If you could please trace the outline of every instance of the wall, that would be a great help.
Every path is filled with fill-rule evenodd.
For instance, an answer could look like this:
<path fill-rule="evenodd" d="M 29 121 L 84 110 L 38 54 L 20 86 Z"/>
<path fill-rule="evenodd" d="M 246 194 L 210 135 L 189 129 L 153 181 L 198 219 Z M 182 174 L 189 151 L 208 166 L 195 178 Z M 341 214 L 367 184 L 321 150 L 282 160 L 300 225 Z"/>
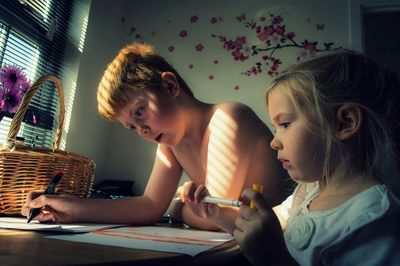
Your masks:
<path fill-rule="evenodd" d="M 97 85 L 107 64 L 113 57 L 121 46 L 125 43 L 124 31 L 120 26 L 120 16 L 126 12 L 126 7 L 129 1 L 120 1 L 114 0 L 112 6 L 108 5 L 108 1 L 91 1 L 89 20 L 86 33 L 85 45 L 81 57 L 80 68 L 77 80 L 77 89 L 75 93 L 75 100 L 70 122 L 68 137 L 66 144 L 66 151 L 73 151 L 86 156 L 96 161 L 96 180 L 102 176 L 109 161 L 109 149 L 111 130 L 112 124 L 108 123 L 98 115 L 96 97 Z"/>
<path fill-rule="evenodd" d="M 157 49 L 178 71 L 186 80 L 198 98 L 206 102 L 237 101 L 248 103 L 267 124 L 263 95 L 266 86 L 272 79 L 266 72 L 271 66 L 263 66 L 261 74 L 247 76 L 240 73 L 252 68 L 256 62 L 263 62 L 261 56 L 271 54 L 264 52 L 256 56 L 248 55 L 249 59 L 242 61 L 235 61 L 230 51 L 223 48 L 223 43 L 211 35 L 224 36 L 228 39 L 245 36 L 248 46 L 255 45 L 260 48 L 265 47 L 258 39 L 254 30 L 245 27 L 245 22 L 253 19 L 258 23 L 265 17 L 264 23 L 270 24 L 270 12 L 282 18 L 281 26 L 285 25 L 286 32 L 295 32 L 294 40 L 299 44 L 306 39 L 310 42 L 318 41 L 318 47 L 324 48 L 323 43 L 333 42 L 332 47 L 349 47 L 349 17 L 347 0 L 328 1 L 310 0 L 297 1 L 283 0 L 256 1 L 222 0 L 218 1 L 206 0 L 201 1 L 155 0 L 139 1 L 117 0 L 92 0 L 85 49 L 82 56 L 77 85 L 76 101 L 67 142 L 67 150 L 76 151 L 95 159 L 97 163 L 96 180 L 111 179 L 127 179 L 135 181 L 135 194 L 142 194 L 152 167 L 156 145 L 142 140 L 137 136 L 117 125 L 102 120 L 97 113 L 96 98 L 97 84 L 105 68 L 123 45 L 133 41 L 145 41 L 153 44 Z M 273 57 L 281 61 L 278 71 L 294 61 L 303 49 L 293 48 L 276 49 Z M 204 47 L 201 51 L 195 50 L 198 43 Z M 187 36 L 182 38 L 182 31 L 187 31 Z"/>

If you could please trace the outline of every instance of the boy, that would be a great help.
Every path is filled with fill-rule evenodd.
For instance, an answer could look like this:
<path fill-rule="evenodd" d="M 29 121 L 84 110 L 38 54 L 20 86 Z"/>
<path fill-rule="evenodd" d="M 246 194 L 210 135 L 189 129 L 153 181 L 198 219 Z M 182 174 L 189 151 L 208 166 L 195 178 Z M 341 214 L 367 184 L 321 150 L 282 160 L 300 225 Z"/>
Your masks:
<path fill-rule="evenodd" d="M 152 224 L 162 216 L 175 194 L 183 171 L 191 178 L 178 192 L 185 203 L 179 213 L 183 222 L 194 227 L 213 230 L 221 228 L 228 232 L 232 232 L 239 209 L 225 206 L 221 208 L 222 220 L 211 222 L 204 217 L 199 204 L 193 201 L 193 191 L 200 185 L 205 185 L 213 196 L 237 199 L 242 191 L 256 182 L 264 186 L 264 195 L 272 206 L 276 204 L 283 198 L 283 174 L 275 153 L 268 145 L 273 136 L 266 126 L 247 105 L 236 103 L 207 104 L 196 99 L 188 86 L 173 67 L 168 64 L 149 44 L 134 43 L 122 49 L 106 70 L 100 82 L 97 96 L 99 113 L 107 120 L 120 122 L 123 126 L 135 132 L 144 138 L 158 144 L 154 165 L 143 196 L 114 200 L 94 200 L 70 197 L 43 195 L 37 198 L 38 192 L 31 192 L 21 214 L 27 215 L 30 208 L 40 207 L 46 205 L 49 212 L 40 214 L 37 219 L 41 221 L 52 220 L 59 222 L 89 221 L 96 222 L 142 224 Z"/>

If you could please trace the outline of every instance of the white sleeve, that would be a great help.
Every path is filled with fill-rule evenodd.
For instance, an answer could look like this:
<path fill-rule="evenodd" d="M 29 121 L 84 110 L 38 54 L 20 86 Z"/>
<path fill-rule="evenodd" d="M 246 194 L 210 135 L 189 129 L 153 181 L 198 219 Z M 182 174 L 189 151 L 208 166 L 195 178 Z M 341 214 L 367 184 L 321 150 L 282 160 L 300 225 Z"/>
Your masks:
<path fill-rule="evenodd" d="M 291 209 L 293 199 L 293 195 L 290 195 L 288 198 L 279 205 L 275 206 L 273 209 L 276 215 L 277 215 L 281 225 L 282 229 L 285 230 L 286 226 L 286 222 L 289 217 L 290 207 Z"/>

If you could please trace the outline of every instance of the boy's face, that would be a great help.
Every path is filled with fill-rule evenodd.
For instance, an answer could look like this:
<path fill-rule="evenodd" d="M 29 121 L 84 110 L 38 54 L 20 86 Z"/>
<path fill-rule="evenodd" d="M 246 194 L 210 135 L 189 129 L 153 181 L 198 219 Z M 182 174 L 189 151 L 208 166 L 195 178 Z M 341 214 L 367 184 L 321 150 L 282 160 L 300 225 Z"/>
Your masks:
<path fill-rule="evenodd" d="M 285 91 L 280 88 L 285 85 L 278 84 L 270 93 L 268 99 L 268 106 L 269 118 L 276 132 L 270 146 L 278 152 L 278 159 L 282 162 L 282 166 L 286 169 L 293 180 L 307 182 L 313 182 L 321 179 L 323 166 L 323 144 L 321 138 L 306 128 L 306 124 L 303 116 L 297 112 L 291 100 Z"/>
<path fill-rule="evenodd" d="M 183 135 L 183 127 L 182 123 L 179 123 L 179 114 L 175 97 L 169 93 L 167 89 L 163 88 L 159 92 L 149 91 L 139 93 L 126 107 L 121 110 L 118 120 L 126 128 L 137 132 L 138 135 L 149 141 L 165 144 L 169 146 L 176 146 L 179 142 Z"/>

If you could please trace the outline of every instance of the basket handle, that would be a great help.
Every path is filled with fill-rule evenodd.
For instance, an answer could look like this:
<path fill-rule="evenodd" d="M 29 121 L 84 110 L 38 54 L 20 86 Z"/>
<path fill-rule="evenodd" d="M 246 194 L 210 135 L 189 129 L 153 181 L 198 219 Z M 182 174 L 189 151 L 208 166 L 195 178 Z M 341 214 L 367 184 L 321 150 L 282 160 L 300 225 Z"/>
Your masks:
<path fill-rule="evenodd" d="M 53 144 L 53 150 L 57 150 L 60 144 L 65 112 L 64 99 L 62 84 L 60 79 L 56 76 L 47 74 L 40 77 L 37 80 L 25 94 L 22 100 L 22 102 L 11 122 L 10 128 L 8 133 L 7 140 L 10 143 L 15 143 L 16 137 L 18 133 L 23 119 L 27 110 L 28 106 L 37 90 L 41 88 L 45 81 L 49 80 L 53 82 L 56 86 L 59 98 L 60 107 L 59 120 L 56 133 L 56 138 Z"/>

